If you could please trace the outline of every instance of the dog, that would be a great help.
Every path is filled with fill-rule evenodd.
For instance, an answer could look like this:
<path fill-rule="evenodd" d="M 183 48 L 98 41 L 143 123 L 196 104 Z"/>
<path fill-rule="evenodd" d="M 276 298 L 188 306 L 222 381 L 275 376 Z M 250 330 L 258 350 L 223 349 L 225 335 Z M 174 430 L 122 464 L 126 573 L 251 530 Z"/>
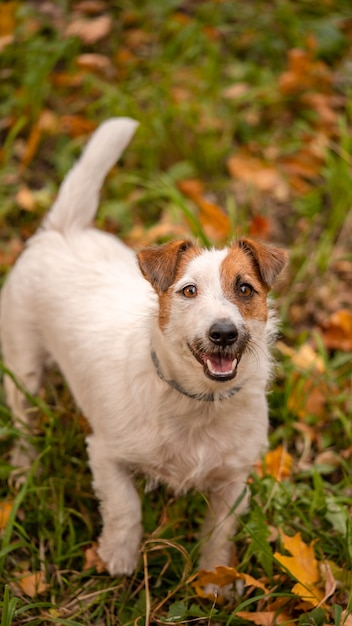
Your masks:
<path fill-rule="evenodd" d="M 137 567 L 143 530 L 140 500 L 134 485 L 134 474 L 142 472 L 153 484 L 166 483 L 177 495 L 193 489 L 208 492 L 208 509 L 201 533 L 199 568 L 210 570 L 229 563 L 236 520 L 248 503 L 246 482 L 252 467 L 267 447 L 268 415 L 266 392 L 272 366 L 270 347 L 276 331 L 276 320 L 267 297 L 270 289 L 287 261 L 285 251 L 245 237 L 222 249 L 203 249 L 191 241 L 180 240 L 141 249 L 137 255 L 116 237 L 92 227 L 104 178 L 133 137 L 137 123 L 130 118 L 112 118 L 103 123 L 94 133 L 79 160 L 65 178 L 57 198 L 38 231 L 30 239 L 6 281 L 1 294 L 1 339 L 4 364 L 13 375 L 4 377 L 6 396 L 18 429 L 29 429 L 32 418 L 23 388 L 35 396 L 41 387 L 43 372 L 49 363 L 56 362 L 66 379 L 78 406 L 90 422 L 91 433 L 86 440 L 95 493 L 100 503 L 103 526 L 97 551 L 111 575 L 130 575 Z M 12 464 L 23 467 L 29 464 L 35 452 L 21 436 L 12 453 Z"/>

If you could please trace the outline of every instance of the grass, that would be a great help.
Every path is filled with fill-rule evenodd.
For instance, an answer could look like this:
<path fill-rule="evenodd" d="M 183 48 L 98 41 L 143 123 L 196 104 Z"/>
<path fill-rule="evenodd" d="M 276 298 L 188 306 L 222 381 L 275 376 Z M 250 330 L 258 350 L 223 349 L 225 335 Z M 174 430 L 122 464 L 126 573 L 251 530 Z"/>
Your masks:
<path fill-rule="evenodd" d="M 55 196 L 58 185 L 78 155 L 92 127 L 111 115 L 130 115 L 140 121 L 140 127 L 119 168 L 108 177 L 97 223 L 138 246 L 152 233 L 158 242 L 183 229 L 207 244 L 221 240 L 216 211 L 206 218 L 199 201 L 180 192 L 180 181 L 195 179 L 203 184 L 201 198 L 229 212 L 232 234 L 251 232 L 261 217 L 259 233 L 290 249 L 290 267 L 274 293 L 282 322 L 282 341 L 287 349 L 277 351 L 277 367 L 270 394 L 271 448 L 276 451 L 281 444 L 291 457 L 292 469 L 280 482 L 269 466 L 264 474 L 254 471 L 250 483 L 253 504 L 241 521 L 235 538 L 237 570 L 265 583 L 270 592 L 267 597 L 258 587 L 236 587 L 233 598 L 220 605 L 198 596 L 193 583 L 198 550 L 197 532 L 206 506 L 206 494 L 191 494 L 177 500 L 163 488 L 146 495 L 140 478 L 145 534 L 139 566 L 132 578 L 112 578 L 92 567 L 84 569 L 88 549 L 100 533 L 100 518 L 92 488 L 84 443 L 86 428 L 60 375 L 53 376 L 43 396 L 30 399 L 42 425 L 34 437 L 40 455 L 19 489 L 8 461 L 11 445 L 18 436 L 0 389 L 0 501 L 13 503 L 0 548 L 1 626 L 33 624 L 137 625 L 167 623 L 248 624 L 269 609 L 290 624 L 350 624 L 352 582 L 351 353 L 326 344 L 323 331 L 332 313 L 351 307 L 351 134 L 352 102 L 348 66 L 351 43 L 351 9 L 349 0 L 314 3 L 306 0 L 189 2 L 145 0 L 137 3 L 124 1 L 107 3 L 99 12 L 111 18 L 111 30 L 91 44 L 63 34 L 74 14 L 72 2 L 46 3 L 46 12 L 40 12 L 38 4 L 21 1 L 0 6 L 0 35 L 14 35 L 14 40 L 0 54 L 0 268 L 3 281 L 23 242 L 34 232 Z M 294 576 L 281 568 L 276 554 L 286 552 L 278 529 L 291 536 L 300 531 L 303 543 L 312 545 L 322 573 L 320 583 L 332 592 L 320 608 L 309 605 L 293 593 Z M 261 168 L 269 167 L 286 180 L 288 192 L 280 196 L 275 185 L 262 188 L 248 156 Z M 80 54 L 97 53 L 108 59 L 108 70 L 80 69 Z M 242 154 L 246 178 L 231 176 L 226 162 L 233 154 Z M 27 578 L 29 573 L 39 572 L 42 586 L 29 593 L 18 585 L 18 577 Z M 322 367 L 317 370 L 297 357 L 308 344 Z M 289 54 L 295 47 L 303 50 L 304 73 L 290 65 Z M 282 88 L 283 74 L 290 72 L 291 92 Z M 17 193 L 22 189 L 29 191 L 30 206 Z M 235 85 L 236 95 L 226 95 Z"/>

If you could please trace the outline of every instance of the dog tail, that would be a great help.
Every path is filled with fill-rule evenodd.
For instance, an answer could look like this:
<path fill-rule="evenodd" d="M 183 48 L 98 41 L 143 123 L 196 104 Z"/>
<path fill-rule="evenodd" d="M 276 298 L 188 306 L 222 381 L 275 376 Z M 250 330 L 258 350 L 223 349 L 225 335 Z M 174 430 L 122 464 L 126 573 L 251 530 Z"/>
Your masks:
<path fill-rule="evenodd" d="M 112 118 L 101 124 L 91 137 L 80 158 L 64 179 L 55 202 L 43 222 L 42 227 L 47 230 L 57 230 L 64 232 L 83 229 L 91 225 L 98 207 L 100 190 L 108 172 L 119 158 L 129 143 L 138 124 L 134 119 L 120 117 L 122 118 Z"/>

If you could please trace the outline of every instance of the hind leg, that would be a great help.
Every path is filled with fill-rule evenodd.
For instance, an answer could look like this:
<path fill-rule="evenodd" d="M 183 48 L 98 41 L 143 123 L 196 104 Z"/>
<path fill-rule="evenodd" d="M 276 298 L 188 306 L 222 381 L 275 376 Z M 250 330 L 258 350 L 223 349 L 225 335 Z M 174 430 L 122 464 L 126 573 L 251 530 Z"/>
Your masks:
<path fill-rule="evenodd" d="M 39 338 L 32 325 L 25 319 L 20 320 L 18 314 L 8 323 L 9 315 L 2 319 L 2 347 L 4 364 L 13 377 L 5 373 L 4 384 L 7 402 L 13 414 L 14 424 L 23 436 L 19 437 L 11 453 L 11 463 L 16 466 L 23 467 L 29 466 L 36 455 L 36 451 L 30 443 L 27 436 L 34 432 L 36 421 L 36 410 L 27 399 L 24 391 L 32 395 L 37 395 L 41 384 L 44 361 L 44 352 L 39 342 Z"/>

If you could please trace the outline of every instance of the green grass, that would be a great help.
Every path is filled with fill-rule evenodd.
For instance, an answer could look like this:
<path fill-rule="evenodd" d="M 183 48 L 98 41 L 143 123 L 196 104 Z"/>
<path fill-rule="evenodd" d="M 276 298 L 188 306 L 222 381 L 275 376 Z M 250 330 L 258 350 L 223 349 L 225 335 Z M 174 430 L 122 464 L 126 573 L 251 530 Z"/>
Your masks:
<path fill-rule="evenodd" d="M 0 264 L 2 282 L 13 262 L 18 245 L 33 233 L 55 196 L 59 183 L 82 149 L 88 134 L 69 132 L 66 116 L 95 125 L 112 115 L 129 115 L 141 122 L 135 138 L 104 187 L 98 225 L 128 240 L 132 233 L 145 233 L 161 219 L 167 219 L 172 228 L 182 227 L 205 244 L 213 243 L 197 205 L 180 192 L 178 182 L 193 177 L 205 183 L 205 196 L 229 212 L 234 234 L 248 232 L 258 214 L 269 223 L 271 240 L 290 249 L 290 265 L 274 294 L 282 322 L 282 339 L 295 354 L 302 345 L 309 344 L 325 365 L 315 384 L 324 397 L 321 406 L 310 405 L 312 372 L 280 352 L 270 395 L 271 448 L 284 444 L 293 459 L 293 474 L 280 483 L 272 476 L 253 473 L 250 483 L 252 506 L 240 521 L 236 538 L 236 569 L 264 581 L 271 594 L 265 598 L 260 589 L 245 587 L 220 606 L 198 596 L 192 583 L 198 554 L 197 532 L 206 506 L 206 494 L 190 494 L 177 500 L 163 488 L 145 495 L 143 478 L 138 485 L 143 504 L 145 535 L 138 569 L 131 578 L 112 578 L 93 569 L 84 570 L 85 552 L 98 537 L 101 523 L 85 452 L 85 428 L 63 379 L 55 374 L 43 396 L 31 399 L 42 423 L 34 438 L 40 456 L 19 488 L 7 459 L 17 433 L 0 388 L 0 501 L 14 501 L 0 547 L 0 590 L 1 626 L 32 624 L 136 625 L 151 624 L 247 624 L 240 611 L 261 612 L 274 602 L 294 624 L 342 624 L 352 610 L 352 500 L 351 353 L 326 348 L 321 338 L 322 326 L 333 312 L 351 306 L 352 102 L 348 63 L 351 46 L 351 0 L 332 0 L 318 3 L 307 0 L 181 2 L 177 0 L 131 2 L 108 2 L 102 12 L 112 18 L 111 33 L 91 45 L 62 35 L 73 14 L 72 2 L 46 3 L 52 13 L 38 13 L 38 4 L 18 1 L 12 30 L 16 39 L 0 52 Z M 322 608 L 305 607 L 291 592 L 295 580 L 281 569 L 274 552 L 285 552 L 277 529 L 291 535 L 300 532 L 305 543 L 313 545 L 318 562 L 328 562 L 337 586 Z M 243 150 L 280 171 L 288 156 L 300 164 L 308 140 L 324 141 L 313 174 L 296 179 L 288 177 L 289 194 L 284 199 L 230 177 L 227 158 Z M 280 92 L 280 77 L 288 68 L 287 54 L 294 48 L 312 49 L 312 36 L 315 42 L 310 63 L 326 63 L 332 82 L 326 90 L 312 78 L 306 92 L 336 98 L 326 101 L 336 117 L 333 125 L 322 122 L 322 111 L 306 104 L 298 88 L 291 94 Z M 91 52 L 104 55 L 112 62 L 113 74 L 87 71 L 80 76 L 76 57 Z M 32 598 L 17 587 L 16 578 L 25 572 L 44 572 L 47 589 Z M 25 167 L 22 161 L 44 109 L 55 122 L 42 134 Z M 30 188 L 35 208 L 26 211 L 15 197 L 21 187 Z M 237 84 L 246 85 L 242 95 L 227 99 L 225 89 Z M 300 418 L 295 397 L 308 407 Z"/>

